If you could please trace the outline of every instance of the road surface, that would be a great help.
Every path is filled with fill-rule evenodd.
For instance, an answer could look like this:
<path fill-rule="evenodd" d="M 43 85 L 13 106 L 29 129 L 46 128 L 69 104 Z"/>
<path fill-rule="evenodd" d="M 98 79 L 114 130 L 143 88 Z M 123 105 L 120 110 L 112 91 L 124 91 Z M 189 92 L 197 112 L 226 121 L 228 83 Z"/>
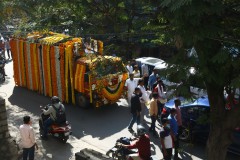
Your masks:
<path fill-rule="evenodd" d="M 19 134 L 18 129 L 22 122 L 23 115 L 30 115 L 33 120 L 33 126 L 36 133 L 37 141 L 39 148 L 36 152 L 35 159 L 40 160 L 75 160 L 75 153 L 80 151 L 81 149 L 88 148 L 94 149 L 102 153 L 106 153 L 115 143 L 117 139 L 123 136 L 128 137 L 132 136 L 127 129 L 131 116 L 129 108 L 125 99 L 121 99 L 117 104 L 96 109 L 82 109 L 70 104 L 65 104 L 67 117 L 72 126 L 72 135 L 65 145 L 56 139 L 51 137 L 46 141 L 42 141 L 39 136 L 39 132 L 38 119 L 40 114 L 40 110 L 39 106 L 50 103 L 50 98 L 33 91 L 28 90 L 24 88 L 16 86 L 13 79 L 13 72 L 12 61 L 8 61 L 5 67 L 7 76 L 5 82 L 0 85 L 0 95 L 6 100 L 8 119 L 10 135 L 19 140 Z M 184 143 L 180 143 L 182 149 L 180 153 L 180 157 L 185 160 L 199 160 L 206 159 L 204 145 L 195 145 Z M 160 144 L 159 138 L 154 138 L 150 133 L 151 143 L 151 148 L 152 154 L 161 159 L 163 158 L 159 148 Z M 227 159 L 232 160 L 239 159 L 239 157 L 230 154 Z M 147 121 L 147 126 L 150 126 L 150 117 L 145 117 Z M 136 130 L 136 123 L 132 129 Z M 157 130 L 159 130 L 159 126 L 157 124 Z"/>

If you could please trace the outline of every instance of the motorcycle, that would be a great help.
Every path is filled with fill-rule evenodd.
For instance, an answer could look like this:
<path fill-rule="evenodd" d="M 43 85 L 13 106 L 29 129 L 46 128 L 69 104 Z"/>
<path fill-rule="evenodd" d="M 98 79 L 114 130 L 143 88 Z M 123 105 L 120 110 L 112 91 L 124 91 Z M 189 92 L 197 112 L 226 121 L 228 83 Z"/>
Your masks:
<path fill-rule="evenodd" d="M 2 50 L 0 50 L 0 81 L 4 82 L 5 80 L 5 69 L 4 69 L 6 61 Z"/>
<path fill-rule="evenodd" d="M 132 138 L 122 137 L 117 140 L 114 147 L 113 146 L 110 150 L 109 149 L 106 153 L 107 156 L 112 158 L 114 160 L 126 160 L 128 159 L 128 155 L 131 154 L 138 153 L 138 149 L 128 149 L 124 147 L 123 148 L 120 144 L 128 145 L 133 141 L 139 139 L 136 136 L 136 134 L 133 134 L 134 137 Z M 157 155 L 153 155 L 149 158 L 152 160 L 157 160 L 159 159 L 155 156 Z"/>
<path fill-rule="evenodd" d="M 54 123 L 51 125 L 49 130 L 48 133 L 49 134 L 59 139 L 64 143 L 66 143 L 69 138 L 69 137 L 72 133 L 71 128 L 71 126 L 67 120 L 65 123 L 60 124 Z M 40 135 L 42 136 L 44 132 L 43 127 L 44 127 L 43 122 L 50 117 L 48 116 L 50 115 L 45 115 L 42 113 L 41 113 L 39 121 L 39 125 Z M 48 110 L 49 106 L 50 105 L 46 105 L 45 107 L 40 106 L 40 108 L 43 108 L 44 110 Z"/>
<path fill-rule="evenodd" d="M 111 148 L 111 149 L 106 152 L 106 155 L 112 158 L 112 159 L 121 160 L 127 160 L 129 154 L 138 153 L 138 150 L 136 149 L 130 149 L 132 150 L 123 147 L 120 145 L 118 144 L 122 144 L 129 145 L 131 141 L 136 140 L 136 138 L 132 138 L 122 137 L 120 138 L 116 141 L 115 146 Z"/>

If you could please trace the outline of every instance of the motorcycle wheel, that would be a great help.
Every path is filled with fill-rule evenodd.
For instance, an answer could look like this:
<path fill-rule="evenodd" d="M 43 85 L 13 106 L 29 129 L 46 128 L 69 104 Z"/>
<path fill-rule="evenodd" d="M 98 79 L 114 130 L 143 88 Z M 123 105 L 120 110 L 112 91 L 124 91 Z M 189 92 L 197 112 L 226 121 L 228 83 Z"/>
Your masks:
<path fill-rule="evenodd" d="M 63 143 L 66 143 L 69 138 L 69 136 L 65 136 L 63 132 L 62 135 L 61 133 L 59 137 L 60 139 Z"/>
<path fill-rule="evenodd" d="M 119 158 L 116 157 L 116 153 L 112 150 L 110 148 L 110 150 L 106 152 L 106 155 L 113 159 L 113 160 L 117 160 Z"/>
<path fill-rule="evenodd" d="M 68 136 L 62 139 L 63 144 L 64 143 L 66 143 L 69 138 Z"/>
<path fill-rule="evenodd" d="M 186 142 L 190 141 L 190 130 L 187 126 L 187 128 L 184 127 L 181 134 L 179 135 L 179 139 Z"/>

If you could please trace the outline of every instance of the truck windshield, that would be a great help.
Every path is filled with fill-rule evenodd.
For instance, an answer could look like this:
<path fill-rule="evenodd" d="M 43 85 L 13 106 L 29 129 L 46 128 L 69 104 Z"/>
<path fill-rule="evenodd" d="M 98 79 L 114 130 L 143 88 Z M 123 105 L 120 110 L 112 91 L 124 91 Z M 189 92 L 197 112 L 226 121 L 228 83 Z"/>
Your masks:
<path fill-rule="evenodd" d="M 113 57 L 111 58 L 107 57 L 109 58 L 98 59 L 91 63 L 89 67 L 91 72 L 94 76 L 99 78 L 111 74 L 116 74 L 120 73 L 127 72 L 125 66 L 123 64 L 121 59 L 119 58 L 117 58 Z"/>

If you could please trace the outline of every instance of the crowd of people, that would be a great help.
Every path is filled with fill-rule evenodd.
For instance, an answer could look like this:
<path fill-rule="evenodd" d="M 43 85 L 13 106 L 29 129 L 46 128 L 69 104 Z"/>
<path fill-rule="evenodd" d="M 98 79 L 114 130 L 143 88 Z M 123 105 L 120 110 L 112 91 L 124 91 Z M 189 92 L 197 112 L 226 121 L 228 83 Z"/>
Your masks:
<path fill-rule="evenodd" d="M 147 69 L 146 71 L 147 65 L 141 65 L 141 71 L 138 70 L 139 68 L 136 63 L 131 63 L 129 60 L 126 66 L 129 73 L 129 79 L 127 79 L 125 84 L 127 95 L 127 100 L 131 111 L 132 117 L 128 126 L 128 130 L 132 133 L 134 132 L 133 127 L 134 123 L 137 123 L 137 126 L 142 125 L 148 128 L 149 133 L 153 135 L 156 138 L 160 137 L 161 147 L 162 153 L 165 160 L 171 160 L 173 153 L 173 147 L 174 149 L 174 160 L 181 159 L 178 157 L 179 143 L 179 136 L 182 131 L 182 125 L 180 108 L 181 102 L 179 99 L 174 99 L 175 107 L 168 111 L 164 108 L 164 104 L 167 102 L 166 91 L 165 85 L 161 79 L 158 75 L 157 70 L 153 69 L 151 74 L 149 75 Z M 150 116 L 151 120 L 151 126 L 147 126 L 145 117 Z M 156 127 L 156 122 L 159 122 L 160 130 L 157 134 Z M 141 157 L 142 153 L 140 153 L 142 148 L 139 151 L 139 159 L 147 160 L 146 157 Z M 145 145 L 145 150 L 148 150 L 148 145 Z M 142 146 L 144 145 L 138 144 Z M 137 159 L 136 157 L 133 159 Z"/>

